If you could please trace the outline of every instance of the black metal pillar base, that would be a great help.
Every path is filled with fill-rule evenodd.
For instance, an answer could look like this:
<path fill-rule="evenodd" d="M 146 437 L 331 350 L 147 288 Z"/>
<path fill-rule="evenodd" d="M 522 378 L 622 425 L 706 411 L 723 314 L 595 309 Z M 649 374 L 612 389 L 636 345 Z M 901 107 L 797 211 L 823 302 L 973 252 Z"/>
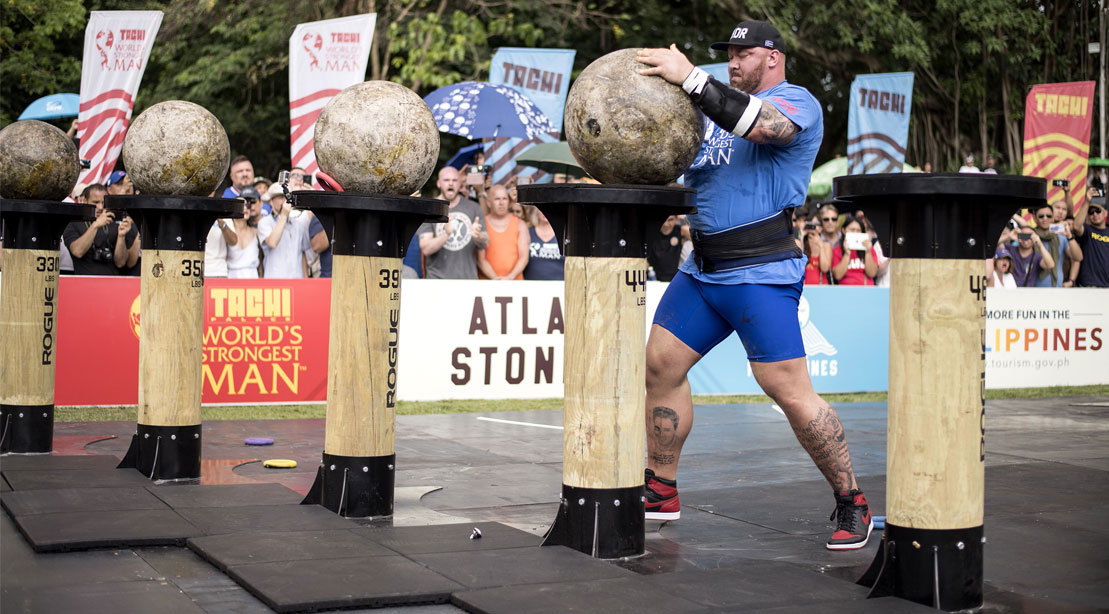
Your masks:
<path fill-rule="evenodd" d="M 560 506 L 555 521 L 546 534 L 542 545 L 560 545 L 572 548 L 600 559 L 609 559 L 642 555 L 645 550 L 645 515 L 644 511 L 645 485 L 626 488 L 596 489 L 575 487 L 563 484 Z"/>
<path fill-rule="evenodd" d="M 983 603 L 983 556 L 985 539 L 982 526 L 965 529 L 935 530 L 905 528 L 887 523 L 876 558 L 858 584 L 872 588 L 869 597 L 895 596 L 946 611 L 955 611 L 980 607 Z"/>
<path fill-rule="evenodd" d="M 317 504 L 348 518 L 384 517 L 393 515 L 395 476 L 395 455 L 368 457 L 355 457 L 334 455 L 324 452 L 316 479 L 302 504 Z"/>
<path fill-rule="evenodd" d="M 19 454 L 49 454 L 52 450 L 52 443 L 54 420 L 54 405 L 22 405 L 0 404 L 0 454 L 14 453 Z"/>
<path fill-rule="evenodd" d="M 188 426 L 156 426 L 144 425 L 139 423 L 129 449 L 117 468 L 134 468 L 144 475 L 155 481 L 182 480 L 192 480 L 199 479 L 201 475 L 201 435 L 202 425 Z"/>

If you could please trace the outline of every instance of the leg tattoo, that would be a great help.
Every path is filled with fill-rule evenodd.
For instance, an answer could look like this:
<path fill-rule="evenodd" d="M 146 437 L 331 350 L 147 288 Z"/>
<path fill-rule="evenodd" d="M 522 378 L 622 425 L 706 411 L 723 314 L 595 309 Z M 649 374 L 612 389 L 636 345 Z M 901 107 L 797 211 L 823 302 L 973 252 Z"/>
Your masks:
<path fill-rule="evenodd" d="M 798 440 L 810 455 L 814 462 L 831 485 L 838 491 L 852 489 L 853 469 L 843 427 L 838 415 L 828 406 L 819 409 L 816 417 L 800 427 L 794 425 L 793 429 Z"/>
<path fill-rule="evenodd" d="M 654 444 L 654 449 L 651 454 L 651 458 L 656 465 L 673 465 L 676 461 L 675 448 L 679 418 L 677 412 L 670 408 L 659 406 L 652 409 L 652 427 L 649 432 Z"/>

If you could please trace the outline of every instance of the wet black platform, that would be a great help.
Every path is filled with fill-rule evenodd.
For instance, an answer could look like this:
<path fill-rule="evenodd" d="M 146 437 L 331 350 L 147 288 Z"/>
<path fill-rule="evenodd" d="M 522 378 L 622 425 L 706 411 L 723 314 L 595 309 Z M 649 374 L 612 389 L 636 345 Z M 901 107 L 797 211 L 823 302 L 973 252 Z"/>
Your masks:
<path fill-rule="evenodd" d="M 0 495 L 0 611 L 101 612 L 198 611 L 223 614 L 380 607 L 407 614 L 600 611 L 729 612 L 921 612 L 923 607 L 895 599 L 864 600 L 865 590 L 853 583 L 872 560 L 879 533 L 861 551 L 833 553 L 824 549 L 832 503 L 828 487 L 799 447 L 783 416 L 769 405 L 697 406 L 697 423 L 683 455 L 679 484 L 683 507 L 680 521 L 648 524 L 645 556 L 621 561 L 597 561 L 566 549 L 536 547 L 559 502 L 561 444 L 560 411 L 400 416 L 397 427 L 397 517 L 393 522 L 344 520 L 317 506 L 296 505 L 312 479 L 324 433 L 323 420 L 206 422 L 205 471 L 200 484 L 115 485 L 92 474 L 116 472 L 110 460 L 123 455 L 125 439 L 101 440 L 86 447 L 105 457 L 11 456 L 0 458 L 1 489 L 13 475 L 16 489 Z M 985 612 L 1097 612 L 1109 601 L 1109 398 L 1009 400 L 987 402 Z M 12 519 L 50 527 L 49 539 L 66 538 L 60 519 L 91 530 L 80 539 L 101 538 L 128 525 L 117 518 L 123 514 L 172 513 L 189 526 L 172 537 L 176 546 L 118 546 L 74 552 L 36 553 Z M 876 514 L 884 514 L 885 408 L 883 403 L 837 404 L 851 446 L 856 471 Z M 250 435 L 275 438 L 271 456 L 296 459 L 305 470 L 281 471 L 263 469 L 241 442 Z M 57 424 L 61 437 L 127 435 L 133 423 Z M 483 538 L 469 539 L 476 527 Z"/>

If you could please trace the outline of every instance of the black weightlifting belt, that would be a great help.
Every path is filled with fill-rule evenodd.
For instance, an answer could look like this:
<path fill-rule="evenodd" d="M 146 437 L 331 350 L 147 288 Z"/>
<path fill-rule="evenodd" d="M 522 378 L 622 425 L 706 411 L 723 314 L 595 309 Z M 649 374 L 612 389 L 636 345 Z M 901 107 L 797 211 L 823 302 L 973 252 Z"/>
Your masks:
<path fill-rule="evenodd" d="M 739 227 L 708 234 L 694 229 L 691 234 L 694 248 L 693 257 L 700 272 L 719 272 L 800 257 L 804 255 L 796 243 L 792 221 L 792 208 L 787 208 L 769 218 Z"/>

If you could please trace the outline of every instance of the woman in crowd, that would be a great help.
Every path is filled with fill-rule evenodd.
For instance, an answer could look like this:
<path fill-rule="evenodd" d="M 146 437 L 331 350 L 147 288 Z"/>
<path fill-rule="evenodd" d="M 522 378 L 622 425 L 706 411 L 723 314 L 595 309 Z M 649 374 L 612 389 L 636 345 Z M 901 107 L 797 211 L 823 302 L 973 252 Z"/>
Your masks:
<path fill-rule="evenodd" d="M 807 260 L 804 279 L 804 285 L 825 285 L 830 284 L 829 272 L 831 268 L 831 245 L 821 240 L 819 232 L 816 228 L 817 224 L 811 224 L 815 227 L 804 231 L 802 248 Z"/>
<path fill-rule="evenodd" d="M 506 188 L 500 185 L 493 185 L 488 192 L 489 212 L 486 218 L 486 228 L 489 238 L 488 247 L 477 252 L 477 262 L 479 270 L 489 279 L 523 279 L 522 272 L 528 263 L 529 255 L 529 235 L 526 224 L 520 219 L 511 214 L 509 208 L 509 198 Z"/>
<path fill-rule="evenodd" d="M 872 242 L 868 234 L 861 242 L 860 249 L 847 249 L 848 236 L 852 234 L 865 234 L 863 225 L 853 217 L 848 217 L 843 227 L 844 239 L 832 248 L 832 272 L 837 284 L 842 285 L 875 285 L 874 279 L 878 271 L 877 256 L 874 250 Z"/>
<path fill-rule="evenodd" d="M 254 209 L 259 207 L 259 199 L 243 199 L 244 217 L 231 220 L 220 220 L 219 222 L 227 247 L 227 278 L 258 278 L 260 265 L 259 254 L 260 248 L 258 243 Z M 227 232 L 230 228 L 234 232 Z"/>
<path fill-rule="evenodd" d="M 987 283 L 989 287 L 995 287 L 1014 288 L 1018 287 L 1012 272 L 1013 268 L 1013 264 L 1011 256 L 1008 250 L 1000 246 L 993 259 L 987 259 Z"/>
<path fill-rule="evenodd" d="M 530 239 L 528 263 L 523 273 L 525 280 L 564 280 L 564 258 L 561 254 L 554 230 L 549 221 L 536 206 L 527 206 L 524 211 L 529 223 L 528 231 Z"/>

